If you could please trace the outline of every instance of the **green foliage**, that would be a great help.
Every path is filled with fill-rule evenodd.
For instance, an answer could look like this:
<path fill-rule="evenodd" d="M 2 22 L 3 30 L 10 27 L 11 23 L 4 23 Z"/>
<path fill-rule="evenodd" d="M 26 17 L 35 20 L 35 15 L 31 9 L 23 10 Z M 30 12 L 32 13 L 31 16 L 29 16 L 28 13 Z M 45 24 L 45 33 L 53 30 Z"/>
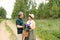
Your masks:
<path fill-rule="evenodd" d="M 37 13 L 38 13 L 36 8 L 34 7 L 36 6 L 32 6 L 32 8 L 29 13 L 31 13 L 35 15 L 35 18 L 37 18 Z"/>
<path fill-rule="evenodd" d="M 36 8 L 37 4 L 31 0 L 25 0 L 27 1 L 23 0 L 16 0 L 16 1 L 13 12 L 12 17 L 13 18 L 17 18 L 17 15 L 19 11 L 25 12 L 24 13 L 25 17 L 27 17 L 29 13 L 32 13 L 36 16 L 34 17 L 39 19 L 42 18 L 59 18 L 60 16 L 60 0 L 49 0 L 49 2 L 44 4 L 45 3 L 41 3 L 38 8 L 37 10 Z"/>
<path fill-rule="evenodd" d="M 38 8 L 38 12 L 39 10 L 38 15 L 42 18 L 51 18 L 49 17 L 54 18 L 58 18 L 60 14 L 59 9 L 60 11 L 60 5 L 59 7 L 60 1 L 58 0 L 59 1 L 55 0 L 48 0 L 50 1 L 46 4 L 41 3 Z"/>
<path fill-rule="evenodd" d="M 20 11 L 24 12 L 25 18 L 29 16 L 27 15 L 30 13 L 36 14 L 37 12 L 35 5 L 36 7 L 36 3 L 32 2 L 32 0 L 16 0 L 16 2 L 14 8 L 12 15 L 12 18 L 17 18 L 17 16 Z M 32 6 L 32 9 L 29 8 Z M 36 16 L 36 15 L 35 14 L 35 16 Z"/>
<path fill-rule="evenodd" d="M 36 20 L 36 33 L 38 36 L 44 40 L 60 40 L 60 31 L 59 33 L 60 29 L 60 19 L 46 19 L 42 20 Z"/>
<path fill-rule="evenodd" d="M 56 37 L 60 39 L 60 31 L 56 31 L 51 33 L 52 34 Z"/>
<path fill-rule="evenodd" d="M 1 19 L 6 18 L 6 10 L 4 8 L 0 7 L 0 18 L 3 18 Z"/>
<path fill-rule="evenodd" d="M 12 15 L 12 18 L 17 18 L 17 16 L 20 11 L 24 12 L 25 15 L 26 13 L 27 5 L 27 1 L 29 0 L 16 0 L 16 2 L 14 8 Z"/>

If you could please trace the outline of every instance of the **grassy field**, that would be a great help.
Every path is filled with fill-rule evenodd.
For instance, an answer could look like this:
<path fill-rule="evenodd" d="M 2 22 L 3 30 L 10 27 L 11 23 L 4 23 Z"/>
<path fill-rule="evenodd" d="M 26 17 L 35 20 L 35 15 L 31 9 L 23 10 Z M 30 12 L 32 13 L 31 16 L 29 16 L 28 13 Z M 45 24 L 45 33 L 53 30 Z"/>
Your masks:
<path fill-rule="evenodd" d="M 2 19 L 0 19 L 0 24 L 1 22 L 2 21 L 4 20 Z"/>
<path fill-rule="evenodd" d="M 60 31 L 59 33 L 60 29 L 60 19 L 46 19 L 42 20 L 36 20 L 36 33 L 38 36 L 44 40 L 60 40 Z"/>
<path fill-rule="evenodd" d="M 41 40 L 60 40 L 60 19 L 42 19 L 40 20 L 35 20 L 36 24 L 36 30 L 35 31 L 37 36 L 41 38 L 43 39 Z M 12 20 L 13 23 L 16 21 Z"/>

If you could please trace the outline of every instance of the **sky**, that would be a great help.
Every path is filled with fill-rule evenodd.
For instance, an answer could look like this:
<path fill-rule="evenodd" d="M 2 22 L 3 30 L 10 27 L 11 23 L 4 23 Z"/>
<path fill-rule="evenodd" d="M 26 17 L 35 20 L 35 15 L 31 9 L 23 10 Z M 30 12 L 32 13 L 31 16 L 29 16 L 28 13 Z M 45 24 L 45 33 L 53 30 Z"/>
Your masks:
<path fill-rule="evenodd" d="M 14 8 L 14 3 L 16 2 L 16 0 L 0 0 L 0 7 L 3 7 L 7 11 L 7 15 L 6 16 L 7 18 L 11 18 L 11 14 L 12 14 Z M 37 8 L 40 3 L 44 2 L 45 3 L 45 0 L 35 0 L 37 4 Z M 34 1 L 34 0 L 33 0 Z"/>

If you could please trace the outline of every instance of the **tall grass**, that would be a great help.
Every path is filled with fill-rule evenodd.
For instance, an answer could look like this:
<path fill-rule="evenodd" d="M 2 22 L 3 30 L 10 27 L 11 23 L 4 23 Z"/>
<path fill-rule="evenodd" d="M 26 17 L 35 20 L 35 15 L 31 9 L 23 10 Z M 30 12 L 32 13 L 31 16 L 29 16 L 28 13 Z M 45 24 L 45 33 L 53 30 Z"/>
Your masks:
<path fill-rule="evenodd" d="M 60 21 L 59 22 L 60 19 L 45 19 L 43 20 L 36 20 L 36 34 L 44 40 L 60 40 L 60 38 L 57 37 L 60 37 L 56 35 L 60 35 L 59 32 L 60 34 L 60 32 L 57 31 L 59 31 Z"/>

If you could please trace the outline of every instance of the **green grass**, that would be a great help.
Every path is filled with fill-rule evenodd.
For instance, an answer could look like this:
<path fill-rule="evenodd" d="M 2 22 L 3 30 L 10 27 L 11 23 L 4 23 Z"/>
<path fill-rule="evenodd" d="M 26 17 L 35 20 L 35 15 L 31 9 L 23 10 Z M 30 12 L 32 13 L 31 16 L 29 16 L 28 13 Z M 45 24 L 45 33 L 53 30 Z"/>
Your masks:
<path fill-rule="evenodd" d="M 5 19 L 0 19 L 0 24 L 3 20 Z"/>
<path fill-rule="evenodd" d="M 60 40 L 60 38 L 59 39 L 57 35 L 60 35 L 60 34 L 58 34 L 59 32 L 58 31 L 59 31 L 59 27 L 60 27 L 60 19 L 44 19 L 44 20 L 36 20 L 36 33 L 39 37 L 41 37 L 42 39 L 44 39 L 44 40 Z M 57 32 L 58 32 L 58 33 Z"/>
<path fill-rule="evenodd" d="M 17 40 L 17 36 L 16 36 L 11 28 L 5 23 L 6 30 L 10 33 L 10 40 Z"/>
<path fill-rule="evenodd" d="M 41 40 L 60 40 L 60 19 L 41 19 L 39 20 L 35 20 L 36 24 L 36 30 L 35 31 L 37 36 L 41 38 L 43 39 Z M 12 21 L 15 25 L 15 20 L 13 20 Z M 26 22 L 26 21 L 25 20 L 25 22 Z"/>

